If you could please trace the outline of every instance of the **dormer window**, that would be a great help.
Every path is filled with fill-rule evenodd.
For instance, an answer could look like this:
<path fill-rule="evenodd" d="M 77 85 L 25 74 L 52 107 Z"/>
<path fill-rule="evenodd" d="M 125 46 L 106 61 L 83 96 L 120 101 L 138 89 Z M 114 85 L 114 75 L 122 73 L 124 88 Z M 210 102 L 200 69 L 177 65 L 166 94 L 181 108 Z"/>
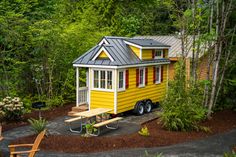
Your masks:
<path fill-rule="evenodd" d="M 156 48 L 154 55 L 154 59 L 163 58 L 163 50 L 157 49 Z"/>

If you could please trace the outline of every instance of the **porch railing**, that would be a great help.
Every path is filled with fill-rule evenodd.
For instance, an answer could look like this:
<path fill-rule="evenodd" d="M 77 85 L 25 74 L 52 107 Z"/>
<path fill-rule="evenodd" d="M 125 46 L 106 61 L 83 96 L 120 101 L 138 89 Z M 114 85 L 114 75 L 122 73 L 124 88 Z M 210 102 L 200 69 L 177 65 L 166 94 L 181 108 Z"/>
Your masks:
<path fill-rule="evenodd" d="M 88 103 L 87 98 L 88 91 L 88 87 L 80 87 L 79 90 L 78 96 L 79 100 L 77 101 L 79 101 L 79 105 L 83 104 Z"/>

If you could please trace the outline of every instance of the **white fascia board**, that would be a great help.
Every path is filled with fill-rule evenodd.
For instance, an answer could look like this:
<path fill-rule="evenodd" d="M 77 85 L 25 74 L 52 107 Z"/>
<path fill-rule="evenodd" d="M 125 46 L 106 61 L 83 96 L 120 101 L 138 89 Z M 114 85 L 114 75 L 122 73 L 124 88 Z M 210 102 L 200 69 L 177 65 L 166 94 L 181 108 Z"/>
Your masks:
<path fill-rule="evenodd" d="M 115 61 L 114 60 L 103 46 L 101 49 L 100 47 L 100 49 L 97 53 L 93 58 L 92 60 L 94 60 L 92 61 L 96 60 L 96 58 L 100 55 L 103 50 L 107 56 L 108 56 L 111 61 Z"/>
<path fill-rule="evenodd" d="M 122 66 L 118 66 L 117 69 L 123 68 L 127 68 L 138 67 L 150 66 L 155 65 L 161 65 L 170 64 L 170 62 L 162 62 L 160 63 L 156 63 L 142 64 L 132 65 Z"/>
<path fill-rule="evenodd" d="M 143 47 L 139 45 L 126 41 L 124 41 L 125 43 L 131 46 L 132 46 L 142 49 L 170 49 L 170 47 Z"/>
<path fill-rule="evenodd" d="M 99 42 L 98 46 L 99 45 L 102 45 L 103 43 L 108 44 L 110 43 L 104 38 Z"/>
<path fill-rule="evenodd" d="M 127 41 L 124 41 L 125 43 L 131 46 L 133 46 L 141 49 L 143 47 L 141 46 Z"/>
<path fill-rule="evenodd" d="M 74 67 L 84 67 L 91 68 L 89 67 L 94 68 L 110 69 L 117 69 L 128 68 L 137 67 L 148 66 L 157 65 L 161 65 L 170 64 L 170 62 L 160 62 L 162 63 L 157 63 L 141 64 L 128 65 L 122 66 L 107 66 L 97 65 L 93 65 L 77 64 L 73 64 Z"/>
<path fill-rule="evenodd" d="M 97 68 L 110 69 L 115 69 L 118 67 L 116 66 L 110 66 L 96 65 L 82 64 L 73 64 L 73 67 L 80 67 L 93 68 Z"/>
<path fill-rule="evenodd" d="M 170 47 L 142 47 L 142 49 L 168 49 L 169 51 Z"/>

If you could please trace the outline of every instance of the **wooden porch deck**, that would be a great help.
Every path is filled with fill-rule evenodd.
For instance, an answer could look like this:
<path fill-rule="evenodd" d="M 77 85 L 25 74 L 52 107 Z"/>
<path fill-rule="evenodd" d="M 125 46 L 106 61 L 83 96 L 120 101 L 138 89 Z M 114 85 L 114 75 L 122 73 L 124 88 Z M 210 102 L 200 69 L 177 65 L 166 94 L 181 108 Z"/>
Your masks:
<path fill-rule="evenodd" d="M 81 104 L 79 107 L 75 106 L 76 107 L 72 107 L 72 110 L 68 112 L 68 116 L 73 116 L 71 117 L 76 116 L 73 114 L 80 112 L 87 111 L 88 109 L 88 105 L 86 104 Z"/>

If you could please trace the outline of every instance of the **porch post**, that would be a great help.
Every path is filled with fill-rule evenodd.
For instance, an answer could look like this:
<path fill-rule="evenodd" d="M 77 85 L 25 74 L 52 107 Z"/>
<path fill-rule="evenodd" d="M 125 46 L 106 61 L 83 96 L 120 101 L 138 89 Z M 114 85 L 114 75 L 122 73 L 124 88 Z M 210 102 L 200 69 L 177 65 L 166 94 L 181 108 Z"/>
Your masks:
<path fill-rule="evenodd" d="M 78 108 L 79 104 L 79 67 L 76 67 L 76 105 Z"/>

